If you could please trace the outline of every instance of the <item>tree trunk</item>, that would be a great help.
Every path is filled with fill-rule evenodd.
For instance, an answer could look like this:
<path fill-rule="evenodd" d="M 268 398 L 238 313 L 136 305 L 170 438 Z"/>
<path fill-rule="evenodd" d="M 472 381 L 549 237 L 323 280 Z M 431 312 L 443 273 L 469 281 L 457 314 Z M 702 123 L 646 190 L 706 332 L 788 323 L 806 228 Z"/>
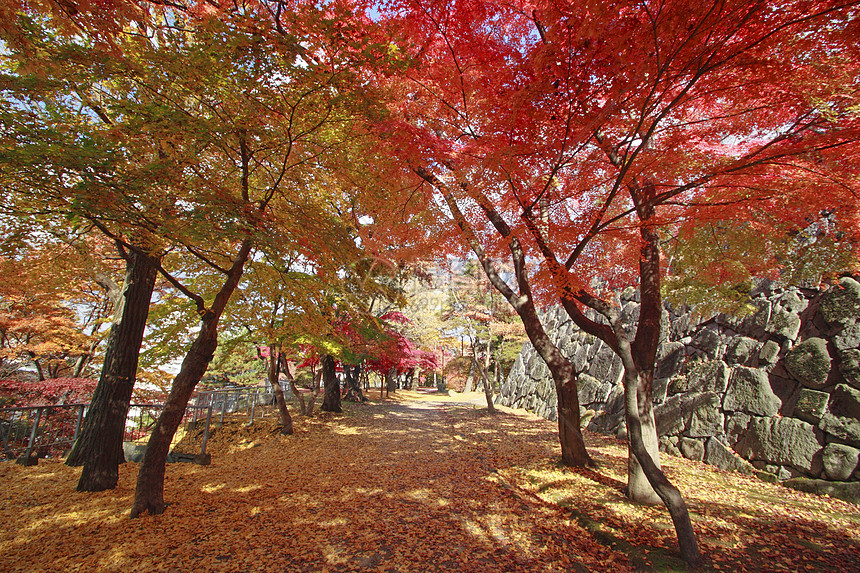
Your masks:
<path fill-rule="evenodd" d="M 163 496 L 166 459 L 171 442 L 184 415 L 188 401 L 196 385 L 204 374 L 213 357 L 217 344 L 218 322 L 229 300 L 239 283 L 252 246 L 252 241 L 248 237 L 242 243 L 228 272 L 224 283 L 211 304 L 211 308 L 207 308 L 202 298 L 195 296 L 198 312 L 201 317 L 200 329 L 182 363 L 181 369 L 174 379 L 164 408 L 156 423 L 140 466 L 131 513 L 132 519 L 146 512 L 155 515 L 163 513 L 165 506 Z"/>
<path fill-rule="evenodd" d="M 274 345 L 269 345 L 269 356 L 267 360 L 267 377 L 275 398 L 279 414 L 281 425 L 280 433 L 284 435 L 289 435 L 293 434 L 293 423 L 289 412 L 287 408 L 282 386 L 279 381 L 280 365 L 280 349 Z"/>
<path fill-rule="evenodd" d="M 652 402 L 650 384 L 646 383 L 646 377 L 640 373 L 633 374 L 638 381 L 636 385 L 636 417 L 641 430 L 643 445 L 657 468 L 661 469 L 659 457 L 659 442 L 657 434 Z M 629 430 L 630 426 L 629 413 L 626 412 L 625 418 L 628 430 L 628 480 L 626 492 L 630 499 L 641 503 L 656 504 L 661 503 L 661 499 L 651 485 L 637 457 L 633 452 L 632 442 L 629 438 Z"/>
<path fill-rule="evenodd" d="M 639 415 L 638 384 L 638 377 L 635 373 L 625 369 L 624 382 L 625 398 L 625 411 L 627 416 L 629 448 L 636 457 L 643 472 L 652 487 L 668 509 L 674 524 L 682 558 L 693 567 L 697 566 L 701 560 L 696 538 L 686 505 L 679 491 L 669 481 L 658 465 L 646 446 Z M 632 365 L 632 358 L 625 361 L 625 366 Z"/>
<path fill-rule="evenodd" d="M 587 452 L 581 430 L 580 408 L 578 398 L 578 391 L 574 366 L 549 339 L 532 305 L 531 306 L 525 311 L 519 311 L 527 334 L 534 347 L 546 364 L 553 378 L 558 402 L 558 432 L 562 455 L 561 460 L 563 464 L 572 467 L 583 467 L 595 465 Z"/>
<path fill-rule="evenodd" d="M 340 391 L 340 386 L 336 374 L 334 357 L 330 355 L 326 355 L 322 362 L 324 394 L 323 402 L 321 406 L 322 411 L 341 413 L 342 411 Z"/>
<path fill-rule="evenodd" d="M 396 392 L 397 384 L 397 373 L 396 369 L 392 367 L 387 371 L 385 378 L 386 396 L 388 396 L 390 392 Z"/>
<path fill-rule="evenodd" d="M 496 411 L 493 401 L 493 384 L 489 374 L 485 368 L 480 363 L 476 358 L 475 363 L 478 367 L 479 372 L 483 383 L 484 392 L 487 403 L 489 413 L 493 415 Z"/>
<path fill-rule="evenodd" d="M 470 366 L 466 381 L 464 387 L 464 393 L 468 393 L 473 391 L 474 375 L 475 371 L 476 359 L 474 355 L 474 347 L 473 352 L 472 359 L 470 362 Z"/>
<path fill-rule="evenodd" d="M 357 402 L 363 402 L 367 400 L 363 395 L 361 387 L 360 377 L 362 369 L 361 365 L 343 365 L 345 375 L 347 392 L 344 399 Z"/>
<path fill-rule="evenodd" d="M 81 432 L 65 463 L 73 466 L 84 465 L 77 487 L 77 491 L 99 491 L 115 488 L 118 477 L 118 465 L 124 461 L 122 446 L 125 425 L 136 374 L 139 352 L 144 332 L 157 271 L 154 260 L 145 255 L 132 251 L 127 253 L 126 274 L 123 292 L 117 303 L 114 321 L 108 338 L 102 372 L 81 428 Z"/>
<path fill-rule="evenodd" d="M 217 344 L 217 329 L 218 317 L 210 311 L 203 317 L 200 331 L 184 359 L 180 371 L 174 379 L 164 408 L 158 419 L 149 441 L 140 467 L 131 514 L 132 519 L 146 512 L 155 515 L 162 514 L 166 506 L 163 500 L 164 478 L 166 459 L 173 438 L 184 416 L 187 404 L 196 385 L 205 372 L 214 354 Z"/>

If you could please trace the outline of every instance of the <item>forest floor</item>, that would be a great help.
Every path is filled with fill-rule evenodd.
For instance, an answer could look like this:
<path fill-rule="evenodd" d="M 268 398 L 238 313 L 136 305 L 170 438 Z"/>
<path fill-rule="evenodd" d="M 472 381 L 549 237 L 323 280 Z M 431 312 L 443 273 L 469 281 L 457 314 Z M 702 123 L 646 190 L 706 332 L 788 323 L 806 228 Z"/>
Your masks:
<path fill-rule="evenodd" d="M 163 515 L 128 519 L 138 464 L 123 464 L 117 489 L 98 493 L 74 492 L 80 469 L 45 459 L 33 468 L 0 462 L 0 571 L 235 572 L 450 572 L 684 571 L 666 509 L 632 503 L 623 496 L 627 445 L 614 439 L 588 433 L 585 438 L 598 467 L 592 470 L 568 470 L 557 465 L 556 424 L 509 408 L 490 416 L 477 395 L 453 397 L 436 393 L 401 392 L 383 401 L 374 391 L 374 402 L 345 405 L 346 413 L 295 419 L 296 434 L 281 437 L 274 421 L 257 421 L 249 428 L 237 420 L 216 430 L 209 441 L 212 465 L 169 464 L 164 497 L 170 505 Z M 825 497 L 817 497 L 682 459 L 663 456 L 664 470 L 686 497 L 709 571 L 782 571 L 839 572 L 860 571 L 860 507 Z"/>

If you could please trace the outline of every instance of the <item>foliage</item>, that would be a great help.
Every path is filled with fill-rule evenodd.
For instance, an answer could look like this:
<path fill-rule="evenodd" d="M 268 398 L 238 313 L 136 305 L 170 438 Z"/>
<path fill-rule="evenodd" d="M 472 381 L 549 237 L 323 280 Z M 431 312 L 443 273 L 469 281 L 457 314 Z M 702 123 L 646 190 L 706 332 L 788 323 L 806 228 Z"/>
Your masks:
<path fill-rule="evenodd" d="M 84 404 L 89 403 L 96 385 L 96 380 L 81 378 L 57 378 L 34 382 L 24 382 L 9 380 L 0 380 L 0 399 L 6 407 L 19 407 L 66 404 Z"/>
<path fill-rule="evenodd" d="M 21 230 L 13 227 L 1 244 L 6 254 L 0 256 L 0 275 L 11 278 L 0 283 L 0 373 L 6 376 L 34 364 L 40 378 L 53 378 L 63 375 L 79 375 L 90 362 L 104 334 L 113 304 L 111 288 L 116 271 L 105 258 L 104 247 L 91 237 L 87 241 L 73 238 L 70 243 L 48 237 L 38 240 L 15 234 Z"/>

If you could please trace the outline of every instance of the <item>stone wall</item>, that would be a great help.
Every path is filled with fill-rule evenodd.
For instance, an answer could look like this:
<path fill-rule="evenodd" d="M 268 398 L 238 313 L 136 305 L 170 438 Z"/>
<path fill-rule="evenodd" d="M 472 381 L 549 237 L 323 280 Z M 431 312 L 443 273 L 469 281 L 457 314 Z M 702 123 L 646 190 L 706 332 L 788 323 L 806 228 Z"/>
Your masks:
<path fill-rule="evenodd" d="M 741 319 L 719 314 L 702 321 L 690 313 L 668 308 L 664 311 L 662 337 L 654 385 L 655 410 L 662 451 L 708 462 L 726 469 L 751 470 L 750 465 L 783 479 L 796 477 L 819 478 L 830 481 L 860 481 L 860 282 L 844 277 L 839 285 L 823 292 L 809 289 L 761 287 L 752 299 L 757 311 Z M 579 396 L 588 430 L 626 436 L 622 397 L 622 364 L 606 344 L 580 331 L 560 308 L 544 316 L 548 332 L 579 372 Z M 556 399 L 548 368 L 527 342 L 502 388 L 497 403 L 527 409 L 550 420 L 556 417 Z M 628 289 L 618 298 L 630 329 L 638 315 L 638 297 L 635 289 Z"/>

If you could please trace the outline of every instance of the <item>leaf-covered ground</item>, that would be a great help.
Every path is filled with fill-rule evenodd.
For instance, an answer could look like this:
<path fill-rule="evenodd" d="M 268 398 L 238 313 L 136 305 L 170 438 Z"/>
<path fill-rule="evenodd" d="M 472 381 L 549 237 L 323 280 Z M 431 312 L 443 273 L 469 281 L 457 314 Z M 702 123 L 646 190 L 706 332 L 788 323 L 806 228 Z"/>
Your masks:
<path fill-rule="evenodd" d="M 626 446 L 614 439 L 587 434 L 590 450 L 600 465 L 596 470 L 572 471 L 556 466 L 555 424 L 509 409 L 491 417 L 481 406 L 441 395 L 399 392 L 394 400 L 347 406 L 347 414 L 296 420 L 296 435 L 279 436 L 273 422 L 257 422 L 249 429 L 235 422 L 217 430 L 208 443 L 213 465 L 169 464 L 165 497 L 171 504 L 164 515 L 128 519 L 138 465 L 123 465 L 117 490 L 80 494 L 73 490 L 80 470 L 42 459 L 36 468 L 0 463 L 2 486 L 0 513 L 0 571 L 246 572 L 448 571 L 529 572 L 681 570 L 670 520 L 663 508 L 630 504 L 622 494 L 626 463 Z M 708 571 L 860 571 L 860 508 L 840 501 L 808 495 L 685 460 L 663 457 L 667 473 L 687 497 L 703 551 L 711 558 Z"/>

